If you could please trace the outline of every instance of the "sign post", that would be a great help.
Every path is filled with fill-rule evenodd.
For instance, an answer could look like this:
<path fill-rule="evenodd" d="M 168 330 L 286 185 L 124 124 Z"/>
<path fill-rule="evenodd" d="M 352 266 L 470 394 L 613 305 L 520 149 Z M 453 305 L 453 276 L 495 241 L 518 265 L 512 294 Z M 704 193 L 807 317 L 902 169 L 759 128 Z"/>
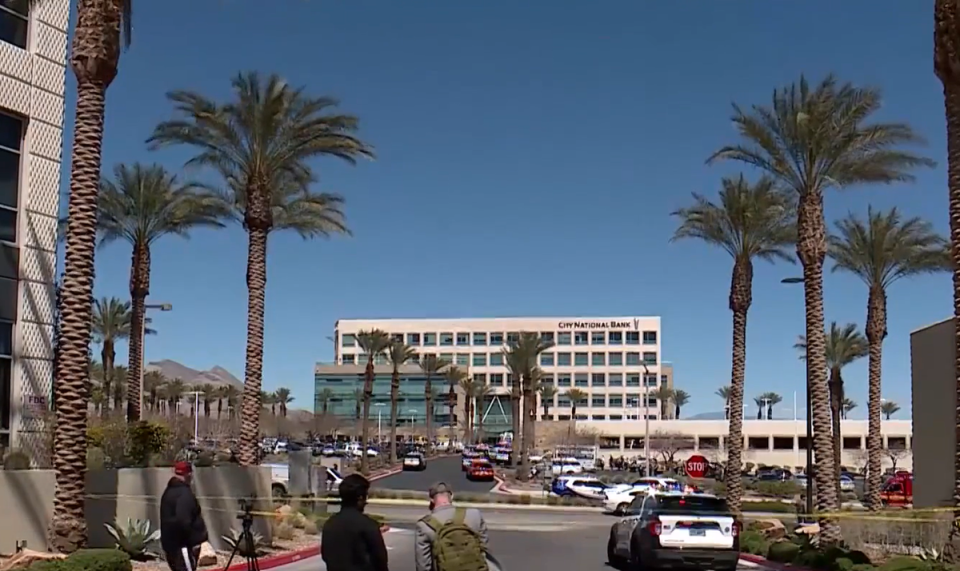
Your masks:
<path fill-rule="evenodd" d="M 701 455 L 693 455 L 686 461 L 685 466 L 686 474 L 691 477 L 696 478 L 703 478 L 706 472 L 707 464 L 707 459 Z"/>

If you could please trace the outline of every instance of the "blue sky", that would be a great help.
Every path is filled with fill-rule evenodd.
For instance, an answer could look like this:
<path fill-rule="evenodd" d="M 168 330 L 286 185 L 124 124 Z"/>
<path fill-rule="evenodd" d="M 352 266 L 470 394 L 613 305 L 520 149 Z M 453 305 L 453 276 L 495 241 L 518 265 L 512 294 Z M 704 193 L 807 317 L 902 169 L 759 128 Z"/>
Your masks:
<path fill-rule="evenodd" d="M 926 153 L 941 165 L 920 175 L 916 184 L 848 190 L 826 197 L 828 221 L 873 205 L 927 218 L 947 232 L 943 99 L 932 71 L 932 8 L 929 2 L 863 1 L 763 2 L 507 1 L 463 2 L 169 0 L 135 3 L 133 43 L 109 92 L 103 159 L 105 174 L 116 162 L 157 162 L 178 170 L 188 155 L 183 149 L 149 153 L 142 144 L 154 125 L 170 115 L 164 92 L 184 88 L 225 99 L 231 76 L 242 69 L 278 73 L 314 93 L 340 97 L 343 109 L 361 117 L 361 134 L 377 149 L 378 159 L 353 167 L 322 160 L 320 189 L 344 193 L 353 237 L 306 242 L 278 233 L 270 238 L 264 374 L 265 387 L 289 386 L 301 407 L 312 405 L 312 365 L 332 357 L 331 335 L 337 318 L 622 315 L 661 315 L 664 358 L 675 363 L 676 385 L 694 395 L 686 414 L 721 409 L 714 390 L 729 382 L 731 323 L 727 300 L 731 261 L 724 253 L 697 243 L 668 244 L 676 223 L 668 213 L 688 203 L 691 191 L 715 195 L 721 176 L 736 173 L 738 165 L 704 166 L 705 157 L 734 138 L 729 103 L 767 103 L 773 88 L 807 75 L 818 80 L 831 70 L 845 80 L 882 86 L 886 101 L 878 118 L 907 121 L 930 141 Z M 147 359 L 171 358 L 198 369 L 221 365 L 243 378 L 246 317 L 245 236 L 240 228 L 196 232 L 191 240 L 166 238 L 153 249 L 152 300 L 173 303 L 175 311 L 152 316 L 160 334 L 147 340 Z M 804 370 L 792 346 L 803 327 L 803 288 L 778 283 L 800 269 L 782 265 L 757 267 L 748 335 L 747 396 L 773 389 L 786 397 L 781 407 L 791 408 L 794 390 L 802 394 Z M 901 403 L 909 415 L 909 331 L 950 315 L 949 277 L 942 274 L 899 283 L 890 291 L 889 332 L 884 355 L 884 395 Z M 829 275 L 826 281 L 827 321 L 864 323 L 866 287 L 850 276 Z M 98 252 L 96 295 L 127 297 L 130 247 L 117 243 Z M 865 414 L 866 360 L 845 371 L 847 391 Z M 69 77 L 68 121 L 72 124 L 74 81 Z"/>

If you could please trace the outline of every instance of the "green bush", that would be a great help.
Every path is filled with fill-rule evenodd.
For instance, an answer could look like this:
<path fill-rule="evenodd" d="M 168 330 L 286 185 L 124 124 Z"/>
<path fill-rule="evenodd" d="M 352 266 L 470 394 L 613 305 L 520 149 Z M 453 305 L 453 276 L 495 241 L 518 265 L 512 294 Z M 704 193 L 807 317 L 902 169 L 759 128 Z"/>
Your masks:
<path fill-rule="evenodd" d="M 884 564 L 879 567 L 879 571 L 929 571 L 932 567 L 929 562 L 913 557 L 902 556 L 889 559 Z"/>
<path fill-rule="evenodd" d="M 169 431 L 166 426 L 148 421 L 140 421 L 128 426 L 128 443 L 129 447 L 127 455 L 130 463 L 135 466 L 147 466 L 151 456 L 157 454 L 162 450 L 169 436 Z"/>
<path fill-rule="evenodd" d="M 132 565 L 130 557 L 124 552 L 116 549 L 88 549 L 75 552 L 65 559 L 40 561 L 30 566 L 30 571 L 132 571 Z"/>
<path fill-rule="evenodd" d="M 769 548 L 769 542 L 762 534 L 755 531 L 748 530 L 740 534 L 740 548 L 742 552 L 765 557 Z"/>
<path fill-rule="evenodd" d="M 3 466 L 4 470 L 29 470 L 31 467 L 30 457 L 24 452 L 15 450 L 10 452 L 9 452 L 3 460 Z"/>
<path fill-rule="evenodd" d="M 743 502 L 741 505 L 741 511 L 746 512 L 763 512 L 786 513 L 795 513 L 796 509 L 792 504 L 776 501 L 761 501 L 759 502 Z"/>
<path fill-rule="evenodd" d="M 774 562 L 785 563 L 791 563 L 796 559 L 800 552 L 800 547 L 795 543 L 788 541 L 781 541 L 770 544 L 767 554 L 767 559 Z"/>
<path fill-rule="evenodd" d="M 528 494 L 523 494 L 519 497 L 520 501 L 520 504 L 527 505 L 533 504 L 532 503 L 532 499 L 530 495 Z"/>
<path fill-rule="evenodd" d="M 762 496 L 787 498 L 801 493 L 801 487 L 795 482 L 761 481 L 747 487 L 753 489 Z"/>

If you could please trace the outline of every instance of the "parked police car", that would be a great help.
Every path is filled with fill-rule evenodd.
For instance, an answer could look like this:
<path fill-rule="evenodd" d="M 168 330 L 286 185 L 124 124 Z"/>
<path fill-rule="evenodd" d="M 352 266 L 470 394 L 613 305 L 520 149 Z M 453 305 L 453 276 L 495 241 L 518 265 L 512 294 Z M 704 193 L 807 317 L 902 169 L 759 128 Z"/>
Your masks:
<path fill-rule="evenodd" d="M 554 479 L 551 485 L 551 494 L 556 496 L 565 497 L 579 497 L 587 499 L 597 499 L 602 500 L 604 497 L 604 492 L 609 486 L 593 476 L 575 475 L 563 475 Z"/>
<path fill-rule="evenodd" d="M 636 569 L 674 567 L 708 568 L 718 571 L 736 571 L 739 557 L 739 536 L 741 525 L 730 511 L 724 499 L 704 494 L 660 493 L 652 492 L 636 496 L 625 512 L 625 516 L 611 527 L 607 548 L 608 561 L 613 567 Z"/>

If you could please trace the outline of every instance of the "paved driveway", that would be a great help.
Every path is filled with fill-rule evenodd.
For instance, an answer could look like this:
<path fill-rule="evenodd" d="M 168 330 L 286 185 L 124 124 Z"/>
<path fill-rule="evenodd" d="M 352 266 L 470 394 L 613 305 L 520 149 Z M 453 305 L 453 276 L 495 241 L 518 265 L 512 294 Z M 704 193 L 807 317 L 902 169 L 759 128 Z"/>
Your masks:
<path fill-rule="evenodd" d="M 472 482 L 467 480 L 465 474 L 461 469 L 461 460 L 459 456 L 433 459 L 428 461 L 426 469 L 422 471 L 406 471 L 390 477 L 380 479 L 373 482 L 373 487 L 382 489 L 399 490 L 427 491 L 431 484 L 440 481 L 448 483 L 456 492 L 471 493 L 487 493 L 494 487 L 495 482 Z"/>

